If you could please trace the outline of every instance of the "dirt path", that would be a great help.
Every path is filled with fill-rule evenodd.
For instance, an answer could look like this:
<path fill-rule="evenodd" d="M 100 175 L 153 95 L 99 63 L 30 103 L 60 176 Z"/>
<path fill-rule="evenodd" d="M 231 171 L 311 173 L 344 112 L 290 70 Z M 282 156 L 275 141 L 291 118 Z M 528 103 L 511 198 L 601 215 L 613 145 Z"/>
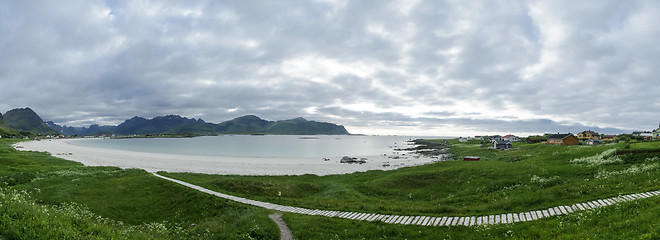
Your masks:
<path fill-rule="evenodd" d="M 293 238 L 292 232 L 290 230 L 286 224 L 283 220 L 280 215 L 276 214 L 272 214 L 268 216 L 279 226 L 280 232 L 281 240 L 292 240 Z"/>

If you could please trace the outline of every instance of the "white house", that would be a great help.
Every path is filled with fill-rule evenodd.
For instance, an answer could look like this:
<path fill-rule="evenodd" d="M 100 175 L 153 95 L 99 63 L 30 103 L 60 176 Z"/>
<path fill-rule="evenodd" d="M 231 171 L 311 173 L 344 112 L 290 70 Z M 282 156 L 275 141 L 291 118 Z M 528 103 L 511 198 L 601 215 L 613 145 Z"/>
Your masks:
<path fill-rule="evenodd" d="M 495 149 L 504 150 L 512 148 L 512 142 L 507 140 L 494 140 L 493 143 L 494 144 L 493 148 Z"/>
<path fill-rule="evenodd" d="M 632 135 L 635 136 L 641 137 L 645 139 L 646 140 L 651 140 L 653 138 L 654 134 L 651 132 L 645 131 L 643 132 L 633 132 Z"/>
<path fill-rule="evenodd" d="M 594 139 L 587 139 L 586 142 L 587 145 L 596 145 L 600 144 L 600 140 Z"/>
<path fill-rule="evenodd" d="M 466 138 L 460 137 L 459 140 L 459 142 L 466 142 L 469 140 Z"/>
<path fill-rule="evenodd" d="M 516 136 L 512 135 L 507 135 L 501 138 L 504 140 L 507 140 L 512 142 L 516 142 L 521 140 Z"/>

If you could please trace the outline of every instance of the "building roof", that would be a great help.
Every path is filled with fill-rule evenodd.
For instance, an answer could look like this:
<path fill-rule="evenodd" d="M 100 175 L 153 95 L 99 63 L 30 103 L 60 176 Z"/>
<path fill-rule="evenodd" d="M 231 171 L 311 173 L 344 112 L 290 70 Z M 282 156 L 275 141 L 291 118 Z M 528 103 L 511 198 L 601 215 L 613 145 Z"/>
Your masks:
<path fill-rule="evenodd" d="M 567 134 L 554 134 L 550 136 L 546 137 L 549 139 L 564 139 L 569 136 L 573 136 L 573 134 L 569 133 Z"/>
<path fill-rule="evenodd" d="M 512 144 L 512 142 L 508 140 L 495 140 L 494 142 L 497 144 Z"/>
<path fill-rule="evenodd" d="M 582 134 L 586 134 L 595 135 L 599 135 L 599 134 L 593 131 L 589 130 L 588 131 L 584 131 L 580 133 Z"/>
<path fill-rule="evenodd" d="M 635 131 L 637 132 L 633 132 L 633 134 L 637 134 L 648 133 L 652 133 L 648 131 Z"/>

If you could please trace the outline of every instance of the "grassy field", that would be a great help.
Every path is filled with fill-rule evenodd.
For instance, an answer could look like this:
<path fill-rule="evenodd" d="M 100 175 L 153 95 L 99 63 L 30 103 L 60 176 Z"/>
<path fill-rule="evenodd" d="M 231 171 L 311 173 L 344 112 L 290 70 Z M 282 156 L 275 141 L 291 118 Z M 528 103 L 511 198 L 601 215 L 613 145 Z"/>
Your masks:
<path fill-rule="evenodd" d="M 286 214 L 285 219 L 295 236 L 301 239 L 660 239 L 660 225 L 657 220 L 660 213 L 660 197 L 631 202 L 596 210 L 549 218 L 544 220 L 512 224 L 490 225 L 471 227 L 458 226 L 452 227 L 433 227 L 396 225 L 377 222 L 367 222 L 299 215 L 295 214 Z"/>
<path fill-rule="evenodd" d="M 380 171 L 328 176 L 227 176 L 183 173 L 160 173 L 169 176 L 221 192 L 274 203 L 311 208 L 393 214 L 440 216 L 470 216 L 534 210 L 626 194 L 660 189 L 660 156 L 657 152 L 614 156 L 616 149 L 659 149 L 658 142 L 592 146 L 561 146 L 515 143 L 514 149 L 506 151 L 490 150 L 477 142 L 459 143 L 453 140 L 451 151 L 459 160 L 466 155 L 481 156 L 482 162 L 449 161 L 390 171 Z M 0 146 L 0 183 L 5 183 L 2 189 L 3 203 L 0 207 L 0 235 L 7 239 L 22 239 L 49 236 L 65 236 L 56 238 L 176 239 L 180 238 L 259 239 L 279 238 L 276 227 L 267 217 L 268 211 L 222 200 L 156 178 L 141 170 L 106 167 L 84 167 L 77 163 L 54 158 L 42 153 L 13 151 L 5 139 Z M 430 227 L 394 225 L 375 222 L 367 222 L 285 213 L 284 217 L 297 239 L 481 239 L 485 238 L 652 239 L 660 239 L 660 227 L 656 222 L 660 212 L 660 198 L 656 197 L 604 208 L 524 223 L 473 227 Z M 277 193 L 281 191 L 284 198 L 277 200 Z"/>
<path fill-rule="evenodd" d="M 630 148 L 631 150 L 648 149 L 659 149 L 660 147 L 660 142 L 654 141 L 650 142 L 641 142 L 630 144 Z"/>
<path fill-rule="evenodd" d="M 142 170 L 133 169 L 123 170 L 112 167 L 85 167 L 78 163 L 52 157 L 45 153 L 31 152 L 19 152 L 11 149 L 9 140 L 0 140 L 0 218 L 0 237 L 8 239 L 191 239 L 279 239 L 279 229 L 267 216 L 270 212 L 210 196 L 156 177 Z"/>
<path fill-rule="evenodd" d="M 392 171 L 373 171 L 345 175 L 327 176 L 288 176 L 270 177 L 248 176 L 224 176 L 182 173 L 164 173 L 169 176 L 222 192 L 259 200 L 301 207 L 392 214 L 443 216 L 467 216 L 529 211 L 626 194 L 660 189 L 660 161 L 657 154 L 648 153 L 614 156 L 615 150 L 626 144 L 593 146 L 561 146 L 517 143 L 511 151 L 489 150 L 478 142 L 460 143 L 453 141 L 451 152 L 459 159 L 467 155 L 481 156 L 481 162 L 450 161 Z M 286 219 L 299 236 L 322 239 L 338 234 L 335 238 L 387 238 L 391 237 L 418 238 L 437 236 L 480 237 L 488 236 L 507 237 L 515 235 L 503 234 L 511 230 L 520 236 L 551 237 L 575 235 L 576 229 L 599 224 L 609 228 L 610 223 L 598 221 L 608 215 L 613 228 L 621 221 L 622 226 L 631 226 L 628 217 L 649 227 L 638 231 L 622 227 L 611 233 L 601 233 L 590 227 L 575 236 L 587 236 L 594 234 L 602 237 L 627 231 L 636 236 L 650 234 L 657 237 L 658 230 L 652 220 L 660 209 L 651 206 L 659 200 L 655 199 L 639 203 L 623 204 L 641 209 L 649 207 L 655 212 L 627 212 L 627 217 L 618 213 L 627 211 L 620 207 L 581 214 L 586 220 L 574 221 L 575 216 L 567 216 L 529 223 L 488 227 L 483 231 L 475 232 L 465 228 L 433 228 L 389 225 L 378 223 L 368 223 L 286 214 Z M 548 227 L 559 223 L 569 226 L 560 230 Z M 275 198 L 280 190 L 283 195 L 282 201 Z M 300 229 L 316 229 L 312 231 L 304 231 Z"/>
<path fill-rule="evenodd" d="M 449 161 L 391 171 L 373 171 L 345 175 L 319 176 L 310 175 L 269 177 L 247 176 L 223 176 L 185 173 L 164 173 L 168 176 L 219 191 L 262 201 L 276 202 L 287 205 L 334 210 L 359 211 L 388 214 L 411 214 L 465 216 L 493 214 L 534 210 L 655 189 L 660 186 L 660 161 L 653 160 L 645 161 L 650 156 L 628 155 L 617 157 L 621 162 L 597 165 L 570 162 L 571 160 L 600 154 L 618 146 L 558 146 L 538 144 L 516 144 L 517 149 L 507 151 L 489 150 L 477 144 L 455 144 L 451 151 L 459 158 L 466 155 L 481 156 L 482 162 Z M 281 202 L 275 198 L 280 190 L 283 196 Z"/>

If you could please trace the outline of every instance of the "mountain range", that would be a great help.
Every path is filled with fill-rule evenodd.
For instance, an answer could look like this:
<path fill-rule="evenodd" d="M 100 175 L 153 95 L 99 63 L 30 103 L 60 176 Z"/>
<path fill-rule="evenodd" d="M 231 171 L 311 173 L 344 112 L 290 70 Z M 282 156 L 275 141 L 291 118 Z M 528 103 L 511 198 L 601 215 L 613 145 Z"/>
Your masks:
<path fill-rule="evenodd" d="M 59 134 L 68 135 L 88 135 L 111 134 L 125 135 L 166 134 L 187 134 L 204 135 L 227 134 L 269 134 L 292 135 L 316 135 L 320 134 L 329 135 L 350 134 L 343 126 L 325 122 L 309 121 L 301 117 L 288 120 L 276 121 L 268 121 L 253 115 L 247 115 L 217 124 L 206 122 L 202 119 L 188 118 L 175 115 L 160 116 L 149 119 L 137 116 L 127 120 L 116 126 L 100 126 L 95 124 L 88 127 L 82 127 L 60 126 L 51 121 L 45 122 L 30 108 L 12 110 L 3 115 L 8 131 L 22 131 L 34 134 L 49 135 Z M 0 115 L 0 124 L 2 121 L 2 115 Z M 0 131 L 3 130 L 1 123 Z"/>

